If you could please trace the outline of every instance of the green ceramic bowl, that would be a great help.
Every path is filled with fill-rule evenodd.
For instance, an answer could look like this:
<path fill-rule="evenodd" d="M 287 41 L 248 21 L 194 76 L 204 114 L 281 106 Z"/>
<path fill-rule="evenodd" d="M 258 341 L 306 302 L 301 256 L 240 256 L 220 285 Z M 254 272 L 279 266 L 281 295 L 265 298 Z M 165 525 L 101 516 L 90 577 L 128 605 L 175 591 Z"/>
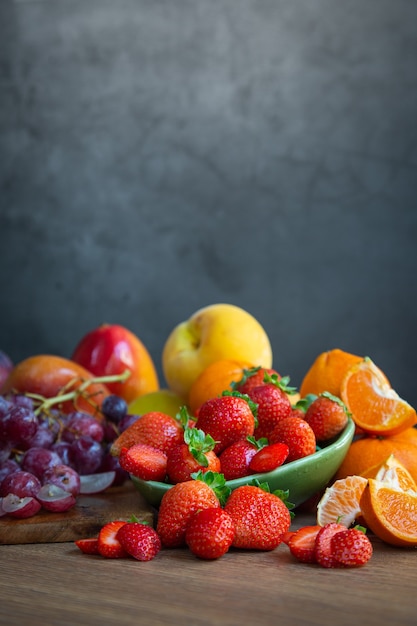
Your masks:
<path fill-rule="evenodd" d="M 289 501 L 296 506 L 300 505 L 325 487 L 337 471 L 343 460 L 353 439 L 355 428 L 354 422 L 350 418 L 348 424 L 339 437 L 312 455 L 284 464 L 272 472 L 260 474 L 255 474 L 241 478 L 227 481 L 227 485 L 233 490 L 242 485 L 249 484 L 252 480 L 257 479 L 261 482 L 268 482 L 271 492 L 277 489 L 289 490 Z M 136 488 L 149 504 L 157 508 L 163 496 L 173 485 L 168 483 L 143 480 L 131 475 L 131 479 Z"/>

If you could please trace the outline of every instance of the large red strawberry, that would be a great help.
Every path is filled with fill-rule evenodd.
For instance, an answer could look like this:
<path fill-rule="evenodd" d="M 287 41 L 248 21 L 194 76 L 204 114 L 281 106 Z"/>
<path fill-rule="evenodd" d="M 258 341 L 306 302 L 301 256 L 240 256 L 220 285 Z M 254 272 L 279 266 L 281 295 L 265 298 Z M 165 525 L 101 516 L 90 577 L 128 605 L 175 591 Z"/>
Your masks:
<path fill-rule="evenodd" d="M 346 529 L 335 534 L 331 539 L 330 543 L 333 560 L 338 567 L 358 567 L 363 565 L 368 562 L 371 557 L 373 552 L 373 548 L 369 539 L 366 535 L 362 527 Z"/>
<path fill-rule="evenodd" d="M 220 507 L 230 491 L 225 484 L 224 476 L 211 472 L 198 472 L 195 478 L 188 481 L 177 483 L 163 495 L 158 512 L 157 531 L 163 546 L 171 548 L 184 545 L 187 525 L 191 517 L 196 511 L 207 508 Z"/>
<path fill-rule="evenodd" d="M 274 493 L 269 493 L 267 485 L 243 485 L 232 491 L 223 509 L 233 518 L 235 526 L 235 537 L 232 545 L 237 548 L 261 550 L 273 550 L 281 543 L 283 535 L 289 530 L 291 522 L 291 514 L 283 499 Z"/>
<path fill-rule="evenodd" d="M 214 449 L 215 454 L 219 454 L 228 446 L 234 442 L 254 434 L 255 426 L 255 419 L 256 407 L 247 396 L 243 396 L 237 392 L 227 392 L 225 391 L 222 396 L 211 399 L 207 401 L 200 407 L 198 415 L 197 426 L 206 433 L 211 435 L 216 442 Z"/>
<path fill-rule="evenodd" d="M 221 557 L 228 551 L 232 544 L 235 534 L 235 529 L 233 520 L 229 514 L 222 508 L 217 507 L 200 510 L 191 517 L 187 526 L 185 540 L 192 553 L 198 557 L 204 559 L 215 559 Z"/>
<path fill-rule="evenodd" d="M 292 415 L 292 406 L 290 401 L 288 395 L 294 392 L 296 388 L 288 387 L 289 377 L 279 378 L 275 375 L 270 377 L 266 373 L 263 384 L 253 388 L 248 393 L 251 400 L 257 404 L 257 424 L 253 435 L 258 439 L 263 437 L 269 438 L 274 428 L 278 422 Z"/>
<path fill-rule="evenodd" d="M 279 373 L 273 368 L 266 368 L 258 366 L 252 368 L 244 369 L 242 378 L 238 381 L 232 382 L 231 386 L 233 390 L 238 391 L 243 394 L 248 394 L 249 396 L 251 390 L 260 385 L 264 384 L 265 380 L 265 375 L 271 376 L 275 376 L 280 379 Z"/>
<path fill-rule="evenodd" d="M 297 416 L 292 416 L 280 421 L 273 430 L 269 439 L 269 443 L 285 443 L 289 448 L 289 454 L 287 458 L 288 462 L 313 454 L 316 450 L 316 439 L 313 431 L 311 427 L 304 419 Z"/>
<path fill-rule="evenodd" d="M 346 426 L 350 414 L 346 406 L 341 399 L 327 392 L 323 392 L 312 402 L 306 411 L 305 415 L 305 419 L 310 425 L 314 432 L 318 442 L 326 441 L 338 435 Z"/>
<path fill-rule="evenodd" d="M 117 531 L 116 538 L 120 543 L 125 552 L 140 561 L 148 561 L 153 559 L 161 549 L 161 541 L 155 529 L 148 525 L 138 522 L 132 521 L 125 524 Z"/>
<path fill-rule="evenodd" d="M 224 449 L 219 456 L 221 465 L 221 470 L 226 480 L 236 479 L 248 475 L 252 473 L 249 467 L 250 461 L 260 448 L 253 437 L 247 437 L 247 438 L 236 441 Z"/>
<path fill-rule="evenodd" d="M 191 479 L 191 475 L 200 470 L 203 472 L 209 471 L 220 472 L 221 466 L 220 461 L 213 449 L 215 445 L 215 441 L 210 435 L 206 435 L 201 429 L 187 427 L 184 432 L 184 442 L 176 446 L 168 452 L 167 463 L 166 469 L 169 482 L 174 483 L 183 482 Z"/>
<path fill-rule="evenodd" d="M 128 448 L 137 443 L 143 443 L 159 449 L 166 453 L 170 449 L 183 441 L 183 427 L 180 421 L 164 413 L 158 412 L 150 412 L 144 414 L 119 435 L 119 436 L 112 444 L 110 450 L 113 456 L 119 456 L 120 452 L 123 447 Z"/>
<path fill-rule="evenodd" d="M 258 451 L 250 461 L 249 468 L 252 473 L 264 473 L 272 471 L 283 464 L 288 457 L 289 451 L 287 444 L 283 443 L 273 443 L 275 444 L 270 444 L 263 447 Z"/>
<path fill-rule="evenodd" d="M 119 463 L 121 468 L 133 475 L 143 480 L 147 480 L 164 481 L 167 473 L 167 455 L 161 450 L 147 444 L 138 443 L 128 448 L 122 447 L 119 457 Z"/>

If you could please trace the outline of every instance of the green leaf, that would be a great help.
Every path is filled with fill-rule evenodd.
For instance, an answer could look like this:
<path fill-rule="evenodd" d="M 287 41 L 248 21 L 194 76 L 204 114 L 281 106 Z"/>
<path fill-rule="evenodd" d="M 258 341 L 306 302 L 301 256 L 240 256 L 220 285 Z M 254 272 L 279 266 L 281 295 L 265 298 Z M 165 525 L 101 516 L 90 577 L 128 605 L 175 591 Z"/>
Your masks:
<path fill-rule="evenodd" d="M 263 380 L 265 384 L 273 384 L 287 394 L 292 395 L 297 394 L 297 388 L 289 386 L 290 378 L 289 376 L 280 377 L 276 374 L 272 374 L 272 375 L 267 372 L 265 372 Z"/>
<path fill-rule="evenodd" d="M 231 386 L 232 390 L 238 390 L 239 387 L 246 383 L 248 379 L 255 375 L 261 368 L 260 366 L 256 367 L 255 367 L 247 369 L 243 369 L 243 374 L 242 378 L 238 381 L 233 381 L 230 386 Z"/>
<path fill-rule="evenodd" d="M 191 477 L 196 480 L 199 480 L 206 483 L 209 487 L 213 489 L 219 501 L 222 506 L 224 505 L 231 492 L 231 488 L 227 485 L 223 474 L 211 471 L 203 472 L 200 470 L 197 472 L 192 474 Z"/>

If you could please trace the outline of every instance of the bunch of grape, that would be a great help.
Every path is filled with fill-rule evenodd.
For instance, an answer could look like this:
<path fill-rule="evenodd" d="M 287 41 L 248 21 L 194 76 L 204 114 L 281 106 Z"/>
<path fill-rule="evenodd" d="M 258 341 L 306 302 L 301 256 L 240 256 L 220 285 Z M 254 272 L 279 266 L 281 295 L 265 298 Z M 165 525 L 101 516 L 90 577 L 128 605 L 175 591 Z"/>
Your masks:
<path fill-rule="evenodd" d="M 62 512 L 74 507 L 79 493 L 96 493 L 109 487 L 123 484 L 129 475 L 120 466 L 117 458 L 109 454 L 112 441 L 139 416 L 127 414 L 127 403 L 117 395 L 110 395 L 103 402 L 101 409 L 104 418 L 100 421 L 93 416 L 75 409 L 72 413 L 65 414 L 54 408 L 44 412 L 40 411 L 31 397 L 23 394 L 11 394 L 0 397 L 0 515 L 10 515 L 17 518 L 33 517 L 41 508 L 51 511 Z"/>

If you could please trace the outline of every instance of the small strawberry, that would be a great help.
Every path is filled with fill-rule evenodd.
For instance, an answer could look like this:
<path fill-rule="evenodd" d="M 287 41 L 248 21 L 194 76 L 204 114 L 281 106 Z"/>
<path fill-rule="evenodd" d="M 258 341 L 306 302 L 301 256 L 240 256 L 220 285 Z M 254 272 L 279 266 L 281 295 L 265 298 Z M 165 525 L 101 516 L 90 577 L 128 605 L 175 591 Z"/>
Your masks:
<path fill-rule="evenodd" d="M 149 412 L 144 414 L 135 421 L 122 432 L 112 444 L 110 449 L 112 456 L 119 456 L 121 450 L 124 446 L 128 448 L 137 443 L 143 443 L 159 449 L 166 453 L 172 447 L 182 442 L 183 438 L 183 427 L 180 421 L 171 416 L 161 412 Z"/>
<path fill-rule="evenodd" d="M 282 492 L 270 493 L 268 483 L 261 484 L 257 483 L 252 485 L 243 485 L 232 491 L 225 504 L 224 509 L 233 519 L 235 526 L 235 537 L 232 545 L 237 548 L 260 550 L 273 550 L 281 543 L 283 534 L 289 530 L 291 522 L 291 513 L 282 498 Z"/>
<path fill-rule="evenodd" d="M 184 431 L 184 443 L 178 445 L 169 451 L 167 459 L 167 474 L 169 481 L 173 484 L 190 480 L 192 474 L 200 470 L 204 472 L 208 471 L 219 472 L 221 467 L 219 458 L 214 452 L 215 441 L 210 435 L 206 435 L 201 429 L 186 427 Z"/>
<path fill-rule="evenodd" d="M 219 457 L 221 466 L 221 471 L 227 481 L 249 475 L 251 472 L 249 468 L 250 461 L 257 452 L 267 441 L 259 446 L 257 441 L 252 437 L 246 437 L 248 438 L 238 440 L 231 444 L 222 451 Z"/>
<path fill-rule="evenodd" d="M 222 396 L 211 399 L 207 401 L 200 407 L 198 417 L 197 426 L 206 433 L 211 435 L 216 442 L 214 449 L 215 454 L 219 454 L 228 446 L 234 442 L 254 434 L 255 424 L 256 405 L 251 402 L 248 396 L 245 396 L 237 392 L 232 392 L 224 391 Z"/>
<path fill-rule="evenodd" d="M 315 550 L 314 548 L 316 562 L 323 567 L 332 568 L 337 566 L 336 562 L 334 558 L 331 543 L 332 538 L 338 533 L 346 530 L 345 526 L 337 522 L 332 522 L 322 526 L 317 535 L 315 541 Z"/>
<path fill-rule="evenodd" d="M 94 538 L 82 538 L 74 541 L 75 544 L 84 554 L 95 555 L 99 554 L 98 545 L 98 538 L 96 537 Z"/>
<path fill-rule="evenodd" d="M 333 559 L 336 565 L 342 567 L 358 567 L 363 565 L 368 562 L 372 555 L 373 551 L 372 545 L 369 539 L 366 535 L 362 527 L 356 527 L 340 531 L 331 538 L 331 551 Z"/>
<path fill-rule="evenodd" d="M 318 532 L 320 531 L 322 527 L 318 525 L 308 525 L 300 528 L 291 534 L 286 541 L 292 555 L 299 561 L 306 563 L 316 563 L 315 548 L 315 543 Z"/>
<path fill-rule="evenodd" d="M 178 483 L 165 492 L 160 503 L 156 530 L 164 547 L 176 547 L 184 545 L 186 529 L 191 516 L 198 510 L 207 508 L 220 507 L 222 502 L 226 499 L 231 490 L 225 485 L 224 475 L 211 472 L 204 472 L 199 471 L 191 480 Z"/>
<path fill-rule="evenodd" d="M 151 560 L 158 554 L 161 549 L 161 541 L 155 529 L 150 526 L 138 521 L 130 521 L 121 526 L 116 535 L 116 538 L 120 543 L 125 552 L 140 561 L 147 561 Z"/>
<path fill-rule="evenodd" d="M 263 473 L 272 471 L 283 464 L 287 458 L 289 453 L 289 447 L 284 443 L 273 443 L 275 444 L 270 444 L 263 447 L 254 455 L 249 464 L 249 469 L 254 473 Z"/>
<path fill-rule="evenodd" d="M 128 555 L 121 545 L 117 538 L 117 534 L 119 530 L 127 521 L 115 520 L 104 525 L 100 530 L 98 537 L 98 551 L 100 555 L 109 558 L 123 558 Z"/>
<path fill-rule="evenodd" d="M 287 444 L 289 448 L 289 454 L 287 458 L 288 462 L 313 454 L 316 450 L 316 439 L 313 431 L 310 425 L 302 418 L 295 416 L 280 421 L 273 430 L 269 439 L 270 444 L 279 442 Z"/>
<path fill-rule="evenodd" d="M 200 510 L 192 515 L 187 526 L 185 537 L 186 543 L 194 555 L 202 559 L 216 559 L 222 556 L 228 551 L 232 544 L 235 534 L 235 529 L 233 520 L 229 514 L 222 508 L 217 507 Z"/>
<path fill-rule="evenodd" d="M 323 392 L 309 406 L 305 414 L 305 420 L 309 423 L 315 434 L 317 441 L 321 442 L 329 440 L 339 434 L 346 426 L 350 414 L 346 406 L 341 399 L 327 392 Z"/>
<path fill-rule="evenodd" d="M 144 480 L 164 481 L 167 473 L 167 455 L 161 450 L 146 444 L 138 443 L 128 448 L 124 447 L 120 450 L 119 461 L 120 467 L 132 475 Z"/>
<path fill-rule="evenodd" d="M 290 401 L 288 395 L 295 392 L 295 388 L 288 386 L 289 381 L 289 377 L 280 378 L 276 375 L 270 376 L 266 373 L 263 384 L 253 388 L 248 393 L 250 399 L 258 405 L 257 412 L 257 424 L 253 435 L 257 438 L 265 437 L 269 438 L 273 429 L 279 422 L 292 414 L 292 406 Z"/>
<path fill-rule="evenodd" d="M 232 382 L 231 386 L 233 390 L 238 391 L 243 394 L 249 394 L 252 389 L 264 383 L 265 374 L 270 376 L 274 375 L 280 380 L 280 376 L 276 370 L 272 368 L 265 368 L 260 366 L 243 370 L 243 377 L 238 381 Z"/>

